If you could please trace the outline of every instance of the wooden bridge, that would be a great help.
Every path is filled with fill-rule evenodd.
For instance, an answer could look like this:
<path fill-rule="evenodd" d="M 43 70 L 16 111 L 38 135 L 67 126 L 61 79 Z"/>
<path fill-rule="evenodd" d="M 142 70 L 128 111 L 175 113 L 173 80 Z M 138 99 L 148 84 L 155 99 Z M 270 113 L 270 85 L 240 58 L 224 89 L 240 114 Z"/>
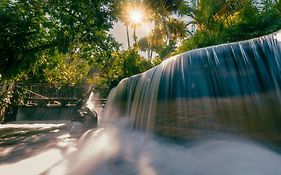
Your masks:
<path fill-rule="evenodd" d="M 23 121 L 38 120 L 81 120 L 80 110 L 82 110 L 82 108 L 86 103 L 89 98 L 92 91 L 92 86 L 68 86 L 58 87 L 46 84 L 10 84 L 8 85 L 2 85 L 2 90 L 0 95 L 7 94 L 7 92 L 12 90 L 15 96 L 22 101 L 22 104 L 18 104 L 17 106 L 11 105 L 7 108 L 8 110 L 6 117 L 6 122 L 17 120 Z M 97 108 L 102 109 L 106 103 L 106 99 L 99 99 L 91 98 L 90 100 L 94 102 Z"/>
<path fill-rule="evenodd" d="M 45 84 L 15 84 L 14 89 L 16 91 L 21 93 L 24 97 L 24 106 L 79 106 L 83 105 L 88 98 L 91 92 L 92 88 L 91 86 L 68 86 L 58 87 Z"/>

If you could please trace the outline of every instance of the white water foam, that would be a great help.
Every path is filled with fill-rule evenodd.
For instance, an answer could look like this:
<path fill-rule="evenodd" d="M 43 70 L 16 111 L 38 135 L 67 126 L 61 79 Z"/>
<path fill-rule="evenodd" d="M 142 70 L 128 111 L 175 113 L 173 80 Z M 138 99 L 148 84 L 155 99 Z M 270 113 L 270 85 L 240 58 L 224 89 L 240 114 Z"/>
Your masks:
<path fill-rule="evenodd" d="M 71 156 L 71 158 L 59 165 L 52 170 L 63 169 L 67 170 L 62 174 L 79 174 L 88 175 L 92 174 L 107 175 L 168 175 L 174 174 L 179 175 L 247 175 L 280 175 L 281 169 L 281 155 L 257 143 L 245 139 L 232 136 L 212 136 L 211 138 L 199 141 L 185 146 L 161 140 L 154 137 L 147 137 L 145 133 L 119 128 L 115 126 L 113 127 L 100 128 L 94 131 L 90 131 L 83 136 L 78 144 L 78 151 Z M 54 171 L 48 171 L 52 174 L 58 174 Z M 67 168 L 57 168 L 61 166 L 67 166 Z"/>
<path fill-rule="evenodd" d="M 32 156 L 18 161 L 0 166 L 0 174 L 4 174 L 15 175 L 19 173 L 33 175 L 33 174 L 54 175 L 75 175 L 77 174 L 90 175 L 169 175 L 173 174 L 178 175 L 274 175 L 280 175 L 281 169 L 281 155 L 269 148 L 255 142 L 240 137 L 228 135 L 214 135 L 185 144 L 185 145 L 169 141 L 140 131 L 134 131 L 125 127 L 123 122 L 120 126 L 115 125 L 101 127 L 91 130 L 89 130 L 76 141 L 66 142 L 66 139 L 60 138 L 53 134 L 49 135 L 51 140 L 56 139 L 51 137 L 57 137 L 58 141 L 42 149 Z"/>

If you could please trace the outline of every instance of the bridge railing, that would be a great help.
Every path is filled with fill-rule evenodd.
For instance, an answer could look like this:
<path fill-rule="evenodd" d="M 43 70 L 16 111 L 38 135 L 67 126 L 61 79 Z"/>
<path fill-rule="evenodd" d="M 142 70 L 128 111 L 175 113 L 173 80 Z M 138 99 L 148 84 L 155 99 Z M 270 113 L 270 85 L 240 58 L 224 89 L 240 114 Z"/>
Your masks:
<path fill-rule="evenodd" d="M 91 86 L 66 86 L 58 87 L 46 84 L 15 84 L 14 86 L 14 90 L 17 91 L 22 92 L 24 96 L 24 105 L 31 106 L 37 105 L 41 106 L 48 105 L 82 105 L 82 104 L 89 94 L 91 90 Z"/>

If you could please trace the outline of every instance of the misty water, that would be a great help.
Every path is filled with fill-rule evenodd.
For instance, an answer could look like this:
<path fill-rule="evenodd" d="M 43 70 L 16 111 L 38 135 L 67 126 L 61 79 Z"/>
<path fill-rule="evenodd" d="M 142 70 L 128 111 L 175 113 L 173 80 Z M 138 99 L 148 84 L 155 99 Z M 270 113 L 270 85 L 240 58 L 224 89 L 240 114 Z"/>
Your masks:
<path fill-rule="evenodd" d="M 281 100 L 280 96 L 281 74 L 281 31 L 266 36 L 242 42 L 226 44 L 190 51 L 166 60 L 161 64 L 141 74 L 132 76 L 121 81 L 117 87 L 111 91 L 105 109 L 99 112 L 99 122 L 98 127 L 88 130 L 81 136 L 65 143 L 63 149 L 68 150 L 60 154 L 61 158 L 33 174 L 70 174 L 133 175 L 168 175 L 172 174 L 185 175 L 281 175 Z M 0 165 L 0 172 L 9 172 L 9 169 L 17 169 L 17 165 L 25 161 L 28 166 L 33 163 L 26 160 L 21 160 L 12 164 Z M 83 129 L 70 122 L 64 131 L 72 133 Z M 57 148 L 62 140 L 56 140 L 53 145 L 35 156 L 40 155 Z M 89 103 L 95 109 L 95 104 Z"/>

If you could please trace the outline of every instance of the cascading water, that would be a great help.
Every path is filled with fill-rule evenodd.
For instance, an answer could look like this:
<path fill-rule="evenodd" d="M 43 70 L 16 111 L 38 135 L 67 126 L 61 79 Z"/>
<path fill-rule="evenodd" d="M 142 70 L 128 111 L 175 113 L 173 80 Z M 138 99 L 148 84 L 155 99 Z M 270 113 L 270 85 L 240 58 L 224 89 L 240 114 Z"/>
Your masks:
<path fill-rule="evenodd" d="M 149 130 L 164 136 L 187 139 L 194 138 L 213 132 L 220 132 L 225 131 L 245 134 L 257 138 L 275 142 L 281 143 L 281 118 L 280 99 L 281 71 L 281 31 L 259 38 L 241 42 L 226 44 L 194 50 L 185 53 L 166 60 L 161 64 L 141 74 L 130 77 L 121 81 L 116 88 L 114 93 L 109 101 L 111 104 L 107 105 L 105 117 L 110 119 L 115 118 L 128 117 L 133 127 Z"/>
<path fill-rule="evenodd" d="M 180 175 L 193 174 L 208 175 L 279 175 L 281 171 L 281 156 L 280 151 L 281 137 L 281 110 L 280 106 L 281 64 L 281 31 L 263 37 L 242 42 L 220 45 L 191 51 L 166 60 L 161 64 L 141 74 L 130 77 L 121 81 L 117 87 L 111 92 L 104 112 L 100 119 L 101 123 L 99 128 L 95 131 L 90 131 L 81 138 L 79 151 L 74 155 L 69 164 L 70 168 L 67 174 L 98 174 L 109 175 L 113 174 L 164 175 L 175 174 Z"/>
<path fill-rule="evenodd" d="M 280 138 L 281 130 L 280 86 L 281 82 L 281 31 L 270 35 L 247 41 L 216 46 L 194 50 L 168 59 L 158 66 L 144 73 L 130 77 L 121 81 L 117 87 L 111 92 L 104 112 L 99 116 L 99 126 L 92 130 L 88 130 L 78 141 L 59 151 L 65 156 L 61 161 L 40 174 L 61 174 L 74 175 L 79 174 L 88 175 L 92 174 L 107 175 L 168 175 L 172 174 L 185 175 L 281 175 L 281 142 Z M 4 167 L 3 169 L 11 170 L 15 168 Z M 1 174 L 10 174 L 5 172 Z"/>

